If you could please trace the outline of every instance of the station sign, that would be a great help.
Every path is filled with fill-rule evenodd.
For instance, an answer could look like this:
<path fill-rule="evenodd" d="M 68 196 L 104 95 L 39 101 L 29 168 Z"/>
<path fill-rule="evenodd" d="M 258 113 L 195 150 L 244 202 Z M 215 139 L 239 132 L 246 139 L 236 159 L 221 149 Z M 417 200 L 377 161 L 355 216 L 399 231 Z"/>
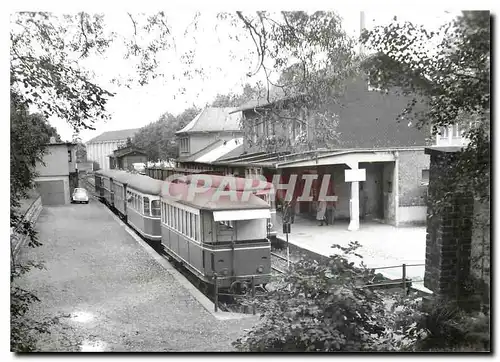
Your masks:
<path fill-rule="evenodd" d="M 366 181 L 366 169 L 346 169 L 345 172 L 345 182 L 359 182 Z"/>

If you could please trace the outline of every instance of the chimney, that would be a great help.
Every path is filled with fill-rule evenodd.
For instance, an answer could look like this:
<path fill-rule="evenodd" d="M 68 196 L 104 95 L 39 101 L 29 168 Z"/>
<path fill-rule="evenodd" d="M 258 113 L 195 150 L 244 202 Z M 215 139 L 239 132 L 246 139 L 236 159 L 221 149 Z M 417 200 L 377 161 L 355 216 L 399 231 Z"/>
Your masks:
<path fill-rule="evenodd" d="M 360 35 L 366 27 L 365 26 L 365 15 L 364 11 L 361 11 L 360 14 Z M 360 43 L 360 55 L 363 55 L 364 53 L 364 48 L 363 44 Z"/>
<path fill-rule="evenodd" d="M 50 136 L 50 144 L 55 144 L 56 143 L 56 139 L 53 135 L 51 138 Z"/>

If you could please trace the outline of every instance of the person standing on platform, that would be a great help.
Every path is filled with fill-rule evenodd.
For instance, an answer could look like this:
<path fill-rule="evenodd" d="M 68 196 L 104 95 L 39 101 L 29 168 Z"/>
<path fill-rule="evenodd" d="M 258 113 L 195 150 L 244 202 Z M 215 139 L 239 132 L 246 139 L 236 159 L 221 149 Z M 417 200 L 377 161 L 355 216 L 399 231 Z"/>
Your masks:
<path fill-rule="evenodd" d="M 317 221 L 321 221 L 320 222 L 319 226 L 323 226 L 323 225 L 326 221 L 326 225 L 328 225 L 328 220 L 326 220 L 326 211 L 327 205 L 326 201 L 319 201 L 318 206 L 316 218 Z"/>

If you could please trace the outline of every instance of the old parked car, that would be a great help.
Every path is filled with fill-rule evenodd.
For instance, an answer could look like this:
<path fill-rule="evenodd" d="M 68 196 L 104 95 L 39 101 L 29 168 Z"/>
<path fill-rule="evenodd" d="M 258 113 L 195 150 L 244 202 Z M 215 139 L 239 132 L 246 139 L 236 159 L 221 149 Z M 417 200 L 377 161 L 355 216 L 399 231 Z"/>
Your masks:
<path fill-rule="evenodd" d="M 75 188 L 75 189 L 72 196 L 72 203 L 84 203 L 88 204 L 89 202 L 89 196 L 87 190 L 83 188 Z"/>

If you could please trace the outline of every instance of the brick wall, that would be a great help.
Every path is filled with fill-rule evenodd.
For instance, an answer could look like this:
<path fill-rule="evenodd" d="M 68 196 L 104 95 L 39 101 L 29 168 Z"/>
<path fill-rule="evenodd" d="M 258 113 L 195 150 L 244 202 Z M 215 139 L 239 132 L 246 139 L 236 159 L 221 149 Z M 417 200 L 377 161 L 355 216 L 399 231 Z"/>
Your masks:
<path fill-rule="evenodd" d="M 491 225 L 490 204 L 489 200 L 484 202 L 474 201 L 474 219 L 472 231 L 471 252 L 471 272 L 473 276 L 482 282 L 483 302 L 487 304 L 489 303 L 490 276 L 491 270 L 490 271 L 491 239 L 490 231 Z"/>
<path fill-rule="evenodd" d="M 451 196 L 446 205 L 438 208 L 443 188 L 450 180 L 450 169 L 456 160 L 456 154 L 452 152 L 426 149 L 426 153 L 430 154 L 430 172 L 427 221 L 426 258 L 424 285 L 435 293 L 439 297 L 455 300 L 464 305 L 471 302 L 467 287 L 467 283 L 470 274 L 471 258 L 472 225 L 474 210 L 474 200 L 471 192 L 458 191 Z"/>

